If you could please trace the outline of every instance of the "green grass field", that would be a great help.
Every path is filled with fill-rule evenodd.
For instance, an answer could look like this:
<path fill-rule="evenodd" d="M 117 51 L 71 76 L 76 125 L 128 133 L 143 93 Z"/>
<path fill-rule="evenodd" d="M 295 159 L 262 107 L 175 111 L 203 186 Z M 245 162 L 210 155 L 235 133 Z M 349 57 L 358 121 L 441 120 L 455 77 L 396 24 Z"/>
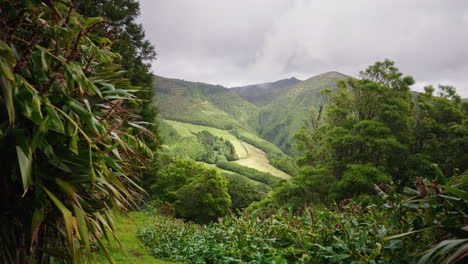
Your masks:
<path fill-rule="evenodd" d="M 223 169 L 218 167 L 214 164 L 210 164 L 202 162 L 197 162 L 200 163 L 211 168 L 215 168 L 219 173 L 225 174 L 231 177 L 226 177 L 229 178 L 242 178 L 242 182 L 251 184 L 256 185 L 263 184 L 263 183 L 253 180 L 247 177 L 233 172 L 228 170 Z"/>
<path fill-rule="evenodd" d="M 240 140 L 228 131 L 206 126 L 192 124 L 183 122 L 168 120 L 163 121 L 172 126 L 176 130 L 178 134 L 184 137 L 193 136 L 193 133 L 203 131 L 207 131 L 218 137 L 222 137 L 230 141 L 234 146 L 237 155 L 240 159 L 234 162 L 240 165 L 256 169 L 263 172 L 267 172 L 279 178 L 287 179 L 291 176 L 272 166 L 267 158 L 267 154 L 260 149 L 244 141 Z M 257 138 L 253 135 L 244 131 L 241 133 L 246 137 L 251 138 L 263 143 L 266 145 L 266 141 Z M 274 148 L 275 151 L 282 152 L 278 149 Z"/>
<path fill-rule="evenodd" d="M 236 153 L 239 158 L 243 158 L 247 156 L 247 151 L 243 144 L 242 144 L 240 140 L 230 133 L 224 130 L 207 126 L 197 125 L 183 122 L 168 120 L 163 121 L 167 123 L 173 127 L 182 137 L 193 136 L 193 133 L 195 133 L 203 131 L 207 131 L 211 133 L 216 136 L 221 137 L 230 141 L 234 146 Z"/>
<path fill-rule="evenodd" d="M 232 161 L 240 165 L 256 169 L 263 172 L 267 172 L 277 177 L 284 179 L 289 179 L 291 176 L 280 170 L 272 166 L 267 158 L 267 154 L 261 150 L 252 145 L 245 142 L 241 142 L 247 150 L 247 156 L 236 161 Z"/>
<path fill-rule="evenodd" d="M 175 262 L 169 262 L 156 259 L 148 254 L 146 250 L 136 236 L 136 232 L 139 226 L 145 217 L 142 212 L 132 212 L 127 216 L 119 216 L 115 223 L 116 234 L 126 250 L 131 259 L 129 260 L 124 252 L 123 253 L 114 240 L 110 247 L 110 253 L 117 263 L 125 264 L 129 263 L 142 264 L 172 264 Z M 94 260 L 88 263 L 99 264 L 108 264 L 109 262 L 103 252 L 94 253 Z"/>

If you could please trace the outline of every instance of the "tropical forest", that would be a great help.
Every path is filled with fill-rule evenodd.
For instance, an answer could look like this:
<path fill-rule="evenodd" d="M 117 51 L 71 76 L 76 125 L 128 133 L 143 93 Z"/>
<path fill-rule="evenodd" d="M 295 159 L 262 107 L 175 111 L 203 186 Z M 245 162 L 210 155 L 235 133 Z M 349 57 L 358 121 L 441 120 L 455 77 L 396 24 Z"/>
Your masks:
<path fill-rule="evenodd" d="M 181 65 L 170 78 L 163 69 L 164 50 L 159 51 L 145 18 L 158 22 L 161 17 L 141 18 L 145 13 L 142 0 L 0 0 L 0 223 L 0 263 L 31 264 L 66 263 L 134 263 L 138 264 L 203 263 L 257 263 L 261 264 L 324 263 L 382 264 L 387 263 L 468 263 L 468 98 L 468 87 L 416 81 L 409 66 L 400 67 L 390 52 L 344 75 L 331 66 L 298 78 L 279 75 L 261 83 L 236 85 L 202 79 L 187 80 Z M 145 1 L 144 6 L 154 5 L 156 10 L 163 1 Z M 164 23 L 168 34 L 178 26 Z M 177 11 L 168 15 L 174 22 L 177 18 Z M 199 74 L 197 66 L 186 71 Z M 193 34 L 183 31 L 188 42 Z M 203 53 L 227 51 L 228 47 Z M 214 5 L 203 9 L 215 12 Z M 263 1 L 266 10 L 270 2 Z"/>

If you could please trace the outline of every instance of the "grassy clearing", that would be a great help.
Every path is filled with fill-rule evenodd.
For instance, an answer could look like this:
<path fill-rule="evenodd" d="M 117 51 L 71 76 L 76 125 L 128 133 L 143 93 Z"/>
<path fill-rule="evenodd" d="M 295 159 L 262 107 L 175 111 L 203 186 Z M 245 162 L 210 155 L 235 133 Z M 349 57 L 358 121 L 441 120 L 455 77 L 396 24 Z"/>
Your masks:
<path fill-rule="evenodd" d="M 172 126 L 181 136 L 193 136 L 194 133 L 206 130 L 216 136 L 225 138 L 233 144 L 239 159 L 236 163 L 240 165 L 256 169 L 263 172 L 267 172 L 279 178 L 286 179 L 290 178 L 290 175 L 272 166 L 267 158 L 267 154 L 260 149 L 246 142 L 240 140 L 227 131 L 211 127 L 170 120 L 163 121 Z M 246 138 L 254 139 L 260 143 L 266 148 L 271 148 L 273 153 L 283 153 L 270 143 L 258 138 L 251 134 L 244 131 L 242 131 L 242 135 Z"/>
<path fill-rule="evenodd" d="M 258 181 L 253 180 L 243 175 L 227 170 L 218 167 L 214 164 L 210 164 L 202 162 L 197 162 L 200 163 L 201 163 L 206 166 L 217 169 L 218 172 L 224 175 L 226 175 L 226 178 L 231 179 L 235 178 L 238 179 L 240 178 L 242 183 L 247 183 L 255 185 L 261 185 L 265 184 Z"/>
<path fill-rule="evenodd" d="M 216 136 L 221 137 L 230 141 L 234 146 L 236 153 L 240 159 L 247 156 L 247 151 L 242 142 L 233 135 L 227 131 L 211 127 L 199 125 L 192 124 L 183 122 L 168 120 L 163 121 L 167 123 L 173 127 L 181 136 L 185 137 L 189 136 L 193 136 L 193 133 L 204 131 L 207 131 Z"/>
<path fill-rule="evenodd" d="M 110 249 L 110 253 L 117 263 L 128 263 L 143 264 L 172 264 L 175 262 L 170 262 L 159 260 L 149 255 L 144 247 L 136 236 L 136 232 L 139 225 L 143 222 L 145 217 L 142 212 L 132 212 L 127 216 L 121 216 L 115 221 L 116 233 L 124 247 L 127 251 L 132 261 L 130 261 L 117 244 L 113 240 Z M 103 252 L 94 253 L 94 260 L 89 263 L 98 264 L 107 264 L 109 263 Z"/>
<path fill-rule="evenodd" d="M 291 176 L 276 168 L 272 166 L 269 162 L 267 158 L 267 154 L 263 151 L 259 149 L 252 145 L 245 142 L 241 142 L 247 150 L 247 156 L 238 160 L 234 162 L 240 165 L 256 169 L 260 171 L 269 173 L 277 177 L 284 179 L 289 179 Z"/>

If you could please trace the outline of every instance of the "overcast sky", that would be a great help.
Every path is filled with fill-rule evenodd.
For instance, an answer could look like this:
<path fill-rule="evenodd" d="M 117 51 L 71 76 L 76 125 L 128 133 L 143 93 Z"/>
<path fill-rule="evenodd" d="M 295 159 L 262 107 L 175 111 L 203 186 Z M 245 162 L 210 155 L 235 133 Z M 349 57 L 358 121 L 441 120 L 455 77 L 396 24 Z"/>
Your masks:
<path fill-rule="evenodd" d="M 153 64 L 153 72 L 158 75 L 193 81 L 200 81 L 223 85 L 228 87 L 276 80 L 293 76 L 304 79 L 329 71 L 336 71 L 353 76 L 374 62 L 386 58 L 393 60 L 403 73 L 413 76 L 418 84 L 414 89 L 418 89 L 427 84 L 453 84 L 464 97 L 468 97 L 468 0 L 277 0 L 141 0 L 141 19 L 148 38 L 154 45 L 158 54 L 157 59 Z"/>

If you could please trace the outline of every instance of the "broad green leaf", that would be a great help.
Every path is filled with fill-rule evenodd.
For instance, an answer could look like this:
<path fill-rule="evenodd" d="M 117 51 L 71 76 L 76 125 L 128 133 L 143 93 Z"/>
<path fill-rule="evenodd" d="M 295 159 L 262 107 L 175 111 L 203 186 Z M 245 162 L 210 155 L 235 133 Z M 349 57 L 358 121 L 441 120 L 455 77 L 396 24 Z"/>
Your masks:
<path fill-rule="evenodd" d="M 464 201 L 468 201 L 468 193 L 460 189 L 448 186 L 443 186 L 444 189 L 449 192 L 464 200 Z"/>
<path fill-rule="evenodd" d="M 16 63 L 16 59 L 14 54 L 13 51 L 10 46 L 3 41 L 0 40 L 0 58 L 2 58 L 12 67 L 14 67 Z"/>
<path fill-rule="evenodd" d="M 73 204 L 73 206 L 79 230 L 81 237 L 81 239 L 84 243 L 87 251 L 89 255 L 91 252 L 89 234 L 89 230 L 85 219 L 87 218 L 85 214 L 82 209 L 77 206 L 78 205 Z"/>
<path fill-rule="evenodd" d="M 49 128 L 58 132 L 62 134 L 65 134 L 65 128 L 63 123 L 58 113 L 54 109 L 50 107 L 46 107 L 47 114 L 48 118 L 48 122 L 47 123 Z"/>
<path fill-rule="evenodd" d="M 72 244 L 73 238 L 72 221 L 72 214 L 68 208 L 52 193 L 45 187 L 41 185 L 39 186 L 41 186 L 52 201 L 60 211 L 62 214 L 65 224 L 66 231 L 68 242 Z"/>
<path fill-rule="evenodd" d="M 71 137 L 69 145 L 69 150 L 76 154 L 76 155 L 80 154 L 77 152 L 79 152 L 78 147 L 78 134 L 77 132 Z"/>
<path fill-rule="evenodd" d="M 75 191 L 72 185 L 69 183 L 59 178 L 56 178 L 55 181 L 59 187 L 60 187 L 63 192 L 69 196 L 71 196 L 75 194 Z"/>
<path fill-rule="evenodd" d="M 4 75 L 6 79 L 10 81 L 14 81 L 15 80 L 11 66 L 7 64 L 3 58 L 1 56 L 0 59 L 0 73 Z"/>
<path fill-rule="evenodd" d="M 44 210 L 40 208 L 36 208 L 34 211 L 32 218 L 31 227 L 31 236 L 33 239 L 35 238 L 44 219 L 45 215 Z"/>
<path fill-rule="evenodd" d="M 3 95 L 9 118 L 9 122 L 12 126 L 15 122 L 15 109 L 13 101 L 13 96 L 14 92 L 13 89 L 14 89 L 10 81 L 6 79 L 4 75 L 0 72 L 0 84 L 2 88 Z"/>
<path fill-rule="evenodd" d="M 16 146 L 16 150 L 18 159 L 18 163 L 20 168 L 21 175 L 23 187 L 23 191 L 24 191 L 23 195 L 26 193 L 29 187 L 32 182 L 32 160 L 30 155 L 23 152 L 23 150 L 20 146 Z"/>
<path fill-rule="evenodd" d="M 87 17 L 83 24 L 83 26 L 88 27 L 90 27 L 103 20 L 101 17 L 89 17 L 88 19 Z"/>

